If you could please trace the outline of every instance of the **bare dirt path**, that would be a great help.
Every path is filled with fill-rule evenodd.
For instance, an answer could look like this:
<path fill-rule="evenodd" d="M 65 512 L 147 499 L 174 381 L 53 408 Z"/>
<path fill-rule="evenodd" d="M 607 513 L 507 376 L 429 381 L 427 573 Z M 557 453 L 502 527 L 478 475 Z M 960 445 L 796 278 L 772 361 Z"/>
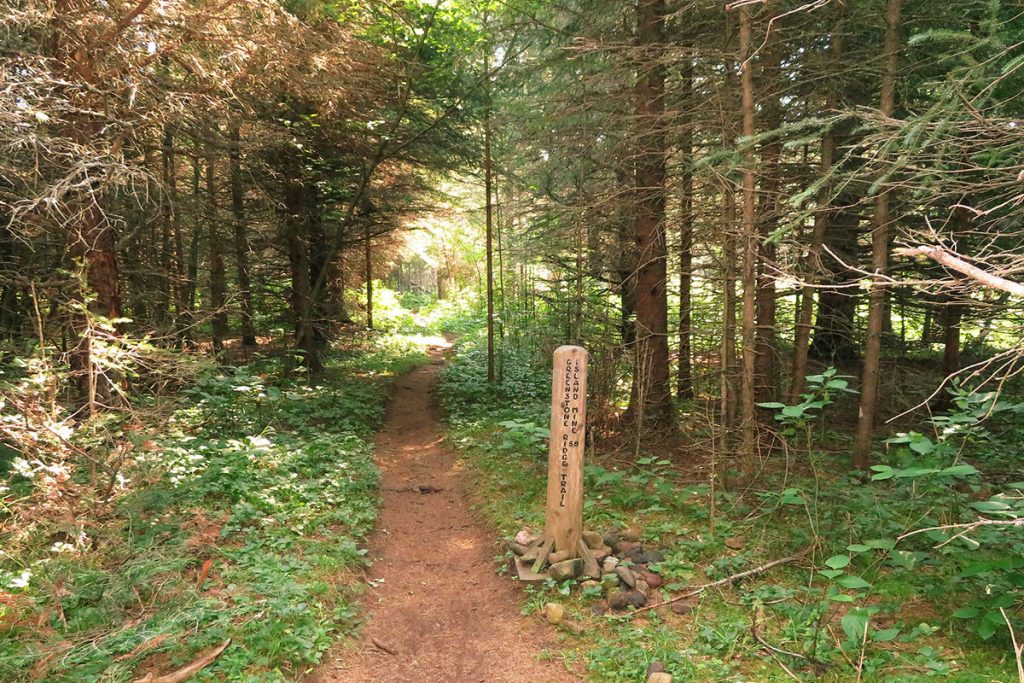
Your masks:
<path fill-rule="evenodd" d="M 565 671 L 561 661 L 540 661 L 539 654 L 556 645 L 554 633 L 536 620 L 519 616 L 516 586 L 494 573 L 494 539 L 475 520 L 466 501 L 466 492 L 454 455 L 443 444 L 438 408 L 433 393 L 444 350 L 430 346 L 432 362 L 397 380 L 385 428 L 375 437 L 376 459 L 382 471 L 383 506 L 369 550 L 374 562 L 367 579 L 377 587 L 368 588 L 361 611 L 367 620 L 357 645 L 338 645 L 328 662 L 310 678 L 315 683 L 413 682 L 486 683 L 563 683 L 584 680 Z"/>

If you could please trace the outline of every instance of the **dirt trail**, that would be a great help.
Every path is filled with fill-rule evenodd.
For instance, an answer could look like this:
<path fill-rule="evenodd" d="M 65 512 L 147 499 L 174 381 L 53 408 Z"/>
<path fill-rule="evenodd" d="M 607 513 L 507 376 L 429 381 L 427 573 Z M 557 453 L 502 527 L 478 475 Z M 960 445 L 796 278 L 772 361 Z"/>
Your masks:
<path fill-rule="evenodd" d="M 383 507 L 369 550 L 374 562 L 367 578 L 377 586 L 368 588 L 360 610 L 367 620 L 357 646 L 339 644 L 326 664 L 313 675 L 310 683 L 416 682 L 473 683 L 477 682 L 558 683 L 583 680 L 565 671 L 560 661 L 538 661 L 545 648 L 555 646 L 555 635 L 542 624 L 518 614 L 517 591 L 512 581 L 494 574 L 494 539 L 473 520 L 454 454 L 444 447 L 433 390 L 444 350 L 430 346 L 432 362 L 397 380 L 387 421 L 375 441 L 377 462 L 382 471 Z"/>

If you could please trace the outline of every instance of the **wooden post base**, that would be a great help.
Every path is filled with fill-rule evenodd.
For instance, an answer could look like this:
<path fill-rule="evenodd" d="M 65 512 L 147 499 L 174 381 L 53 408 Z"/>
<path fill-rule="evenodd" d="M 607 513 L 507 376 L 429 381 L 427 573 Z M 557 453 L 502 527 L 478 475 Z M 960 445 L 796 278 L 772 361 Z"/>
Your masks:
<path fill-rule="evenodd" d="M 541 583 L 550 578 L 545 568 L 549 558 L 555 548 L 554 539 L 542 536 L 529 545 L 525 553 L 514 558 L 515 569 L 519 579 L 527 583 Z M 594 556 L 592 551 L 581 539 L 577 545 L 576 552 L 569 559 L 583 559 L 583 571 L 579 578 L 588 578 L 597 580 L 601 578 L 600 564 Z"/>

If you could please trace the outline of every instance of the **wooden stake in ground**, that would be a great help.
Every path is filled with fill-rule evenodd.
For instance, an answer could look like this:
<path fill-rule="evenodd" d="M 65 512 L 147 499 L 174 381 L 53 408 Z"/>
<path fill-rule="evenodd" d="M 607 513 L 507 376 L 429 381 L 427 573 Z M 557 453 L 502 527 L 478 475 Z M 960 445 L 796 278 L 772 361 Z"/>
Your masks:
<path fill-rule="evenodd" d="M 571 558 L 579 557 L 583 527 L 583 456 L 585 441 L 587 370 L 588 353 L 579 346 L 562 346 L 555 350 L 554 357 L 546 517 L 545 538 L 553 543 L 553 551 L 568 552 Z"/>

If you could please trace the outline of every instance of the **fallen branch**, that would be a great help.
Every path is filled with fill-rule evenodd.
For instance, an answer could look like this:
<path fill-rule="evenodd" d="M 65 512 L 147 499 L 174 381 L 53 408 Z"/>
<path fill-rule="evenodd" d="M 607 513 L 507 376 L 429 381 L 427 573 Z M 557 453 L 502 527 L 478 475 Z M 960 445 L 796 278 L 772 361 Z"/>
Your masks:
<path fill-rule="evenodd" d="M 373 645 L 382 651 L 386 653 L 394 656 L 398 654 L 397 650 L 385 643 L 381 640 L 374 636 L 371 636 L 370 639 Z"/>
<path fill-rule="evenodd" d="M 816 666 L 827 668 L 827 664 L 813 659 L 803 654 L 786 650 L 773 645 L 763 638 L 760 632 L 759 626 L 760 614 L 760 608 L 755 606 L 751 627 L 751 633 L 755 641 L 771 652 L 806 661 Z"/>
<path fill-rule="evenodd" d="M 155 676 L 151 673 L 141 678 L 135 680 L 134 683 L 180 683 L 190 678 L 217 659 L 220 655 L 231 643 L 230 637 L 220 645 L 216 647 L 187 665 L 171 673 L 161 676 Z"/>
<path fill-rule="evenodd" d="M 1024 518 L 1016 518 L 1004 520 L 998 520 L 983 518 L 972 522 L 946 525 L 923 528 L 908 532 L 903 534 L 896 539 L 899 541 L 920 534 L 932 531 L 948 531 L 956 529 L 961 530 L 954 535 L 934 547 L 940 548 L 957 539 L 965 536 L 977 528 L 985 526 L 1017 527 L 1024 526 Z"/>
<path fill-rule="evenodd" d="M 894 250 L 894 255 L 909 257 L 923 255 L 950 269 L 960 273 L 990 288 L 1007 292 L 1013 295 L 1024 297 L 1024 284 L 1010 280 L 988 272 L 969 263 L 960 256 L 941 247 L 920 245 L 912 248 L 903 248 Z"/>
<path fill-rule="evenodd" d="M 710 583 L 701 585 L 685 593 L 661 602 L 636 609 L 633 613 L 626 614 L 626 618 L 631 618 L 638 614 L 696 596 L 709 589 L 730 585 L 743 579 L 758 575 L 778 566 L 791 563 L 809 554 L 816 545 L 812 544 L 792 555 L 769 562 L 759 566 Z"/>

